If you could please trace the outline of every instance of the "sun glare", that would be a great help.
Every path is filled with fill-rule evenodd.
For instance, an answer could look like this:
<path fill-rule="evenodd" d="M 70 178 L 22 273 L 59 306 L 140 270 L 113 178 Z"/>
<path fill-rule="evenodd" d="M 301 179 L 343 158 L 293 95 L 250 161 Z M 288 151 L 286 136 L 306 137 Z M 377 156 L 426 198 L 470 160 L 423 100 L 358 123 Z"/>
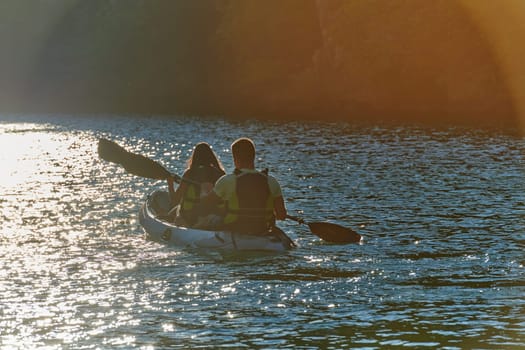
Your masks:
<path fill-rule="evenodd" d="M 30 182 L 40 182 L 42 178 L 50 175 L 46 171 L 42 169 L 41 164 L 53 155 L 57 153 L 57 141 L 53 139 L 52 134 L 38 132 L 37 134 L 21 131 L 30 129 L 35 126 L 23 124 L 14 129 L 8 126 L 3 128 L 0 140 L 0 161 L 3 165 L 0 168 L 0 187 L 4 193 L 9 192 L 17 187 L 21 184 Z"/>

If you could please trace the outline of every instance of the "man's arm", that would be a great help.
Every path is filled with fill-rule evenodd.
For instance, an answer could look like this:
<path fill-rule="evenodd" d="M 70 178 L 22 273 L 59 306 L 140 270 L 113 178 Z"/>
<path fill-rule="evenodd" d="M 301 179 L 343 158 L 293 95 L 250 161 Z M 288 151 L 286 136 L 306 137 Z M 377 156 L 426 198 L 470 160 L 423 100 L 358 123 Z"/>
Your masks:
<path fill-rule="evenodd" d="M 274 177 L 270 176 L 268 177 L 269 181 L 270 191 L 274 199 L 273 201 L 275 218 L 278 220 L 285 220 L 286 218 L 287 212 L 280 184 Z"/>
<path fill-rule="evenodd" d="M 277 220 L 284 220 L 286 219 L 287 211 L 284 202 L 284 198 L 281 196 L 279 196 L 274 199 L 274 210 L 275 216 Z"/>

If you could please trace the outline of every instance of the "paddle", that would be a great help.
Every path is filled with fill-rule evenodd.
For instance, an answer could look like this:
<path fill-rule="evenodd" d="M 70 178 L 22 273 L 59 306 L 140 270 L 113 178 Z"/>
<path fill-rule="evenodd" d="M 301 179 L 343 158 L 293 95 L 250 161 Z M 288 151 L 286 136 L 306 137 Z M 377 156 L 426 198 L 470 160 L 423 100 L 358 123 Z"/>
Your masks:
<path fill-rule="evenodd" d="M 126 171 L 134 175 L 152 179 L 166 180 L 168 177 L 172 177 L 178 182 L 180 181 L 180 177 L 171 173 L 159 163 L 142 155 L 132 153 L 127 151 L 116 143 L 112 141 L 102 138 L 100 138 L 98 144 L 98 155 L 103 159 L 110 162 L 122 165 Z"/>
<path fill-rule="evenodd" d="M 361 235 L 351 229 L 336 224 L 325 222 L 313 222 L 307 223 L 301 218 L 295 217 L 287 214 L 286 218 L 290 219 L 297 222 L 301 224 L 305 224 L 309 227 L 311 232 L 319 237 L 324 240 L 331 243 L 358 243 L 361 239 Z"/>

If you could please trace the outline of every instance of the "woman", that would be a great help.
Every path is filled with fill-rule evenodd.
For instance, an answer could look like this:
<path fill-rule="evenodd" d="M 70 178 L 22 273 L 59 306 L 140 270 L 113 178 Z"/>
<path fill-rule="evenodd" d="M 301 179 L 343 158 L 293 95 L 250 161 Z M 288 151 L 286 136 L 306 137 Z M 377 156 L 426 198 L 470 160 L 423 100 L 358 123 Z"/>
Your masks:
<path fill-rule="evenodd" d="M 171 202 L 174 207 L 170 213 L 170 217 L 176 216 L 175 223 L 184 226 L 193 226 L 202 214 L 196 208 L 200 198 L 210 192 L 218 179 L 225 174 L 224 168 L 211 148 L 209 144 L 202 142 L 196 145 L 190 157 L 187 162 L 187 167 L 182 177 L 182 180 L 176 190 L 174 190 L 174 178 L 167 178 Z"/>

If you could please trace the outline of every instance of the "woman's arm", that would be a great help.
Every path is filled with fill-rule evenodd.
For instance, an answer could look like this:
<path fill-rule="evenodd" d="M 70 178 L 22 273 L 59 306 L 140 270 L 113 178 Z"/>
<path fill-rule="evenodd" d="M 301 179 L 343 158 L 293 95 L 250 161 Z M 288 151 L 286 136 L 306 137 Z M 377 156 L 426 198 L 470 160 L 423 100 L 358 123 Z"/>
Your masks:
<path fill-rule="evenodd" d="M 176 190 L 174 188 L 174 180 L 171 176 L 167 178 L 168 186 L 168 190 L 170 195 L 171 205 L 173 207 L 179 204 L 182 198 L 182 197 L 186 190 L 188 185 L 187 182 L 181 181 Z"/>

